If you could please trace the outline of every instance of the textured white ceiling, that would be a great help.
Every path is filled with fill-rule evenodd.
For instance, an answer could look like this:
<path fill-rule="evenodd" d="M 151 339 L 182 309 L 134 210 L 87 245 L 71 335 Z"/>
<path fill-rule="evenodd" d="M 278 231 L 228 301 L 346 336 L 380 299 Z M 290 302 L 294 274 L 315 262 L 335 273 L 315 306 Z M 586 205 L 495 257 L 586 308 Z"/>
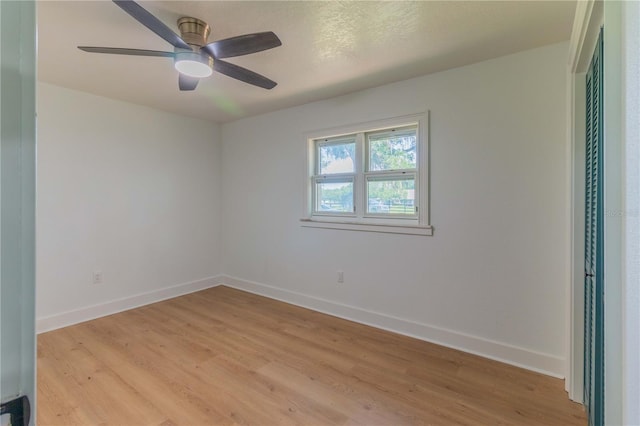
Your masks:
<path fill-rule="evenodd" d="M 177 86 L 177 74 L 170 59 L 162 58 L 91 54 L 77 50 L 77 45 L 136 48 L 172 51 L 172 47 L 136 21 L 110 1 L 41 1 L 38 5 L 38 71 L 40 80 L 71 88 L 216 122 L 222 122 L 335 96 L 569 39 L 576 1 L 428 1 L 376 2 L 328 1 L 303 2 L 299 1 L 139 1 L 141 5 L 178 33 L 176 22 L 181 16 L 192 16 L 208 22 L 212 28 L 211 41 L 247 33 L 274 31 L 284 43 L 278 48 L 228 60 L 279 82 L 272 91 L 254 87 L 217 73 L 201 81 L 195 92 L 179 92 Z"/>

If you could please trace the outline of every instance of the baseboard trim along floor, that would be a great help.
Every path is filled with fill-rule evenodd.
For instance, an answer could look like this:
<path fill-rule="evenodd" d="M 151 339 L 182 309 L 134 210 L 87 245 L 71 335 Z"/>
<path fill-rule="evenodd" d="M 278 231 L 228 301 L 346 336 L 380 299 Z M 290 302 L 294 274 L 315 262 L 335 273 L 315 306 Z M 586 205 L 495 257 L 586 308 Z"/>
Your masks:
<path fill-rule="evenodd" d="M 387 315 L 275 287 L 226 275 L 219 276 L 221 283 L 227 286 L 289 303 L 345 319 L 405 335 L 502 362 L 558 378 L 564 378 L 564 358 L 538 352 L 500 342 L 495 341 L 426 324 Z"/>
<path fill-rule="evenodd" d="M 299 293 L 265 284 L 226 275 L 219 275 L 191 282 L 90 306 L 75 310 L 37 319 L 36 326 L 38 333 L 49 331 L 168 299 L 213 287 L 223 285 L 285 302 L 356 322 L 416 338 L 502 362 L 558 378 L 564 378 L 564 366 L 565 362 L 563 358 L 459 332 L 363 309 L 320 298 Z"/>

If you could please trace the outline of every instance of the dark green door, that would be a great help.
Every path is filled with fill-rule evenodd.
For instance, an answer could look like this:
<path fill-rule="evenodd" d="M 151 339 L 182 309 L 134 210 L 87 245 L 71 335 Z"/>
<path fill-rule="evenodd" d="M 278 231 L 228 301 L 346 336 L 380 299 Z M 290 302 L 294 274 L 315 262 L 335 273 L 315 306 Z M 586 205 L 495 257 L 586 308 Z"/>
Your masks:
<path fill-rule="evenodd" d="M 586 175 L 585 216 L 585 368 L 584 399 L 590 425 L 604 425 L 604 309 L 603 238 L 604 234 L 603 223 L 604 217 L 603 194 L 603 77 L 603 32 L 601 28 L 597 45 L 586 78 Z"/>

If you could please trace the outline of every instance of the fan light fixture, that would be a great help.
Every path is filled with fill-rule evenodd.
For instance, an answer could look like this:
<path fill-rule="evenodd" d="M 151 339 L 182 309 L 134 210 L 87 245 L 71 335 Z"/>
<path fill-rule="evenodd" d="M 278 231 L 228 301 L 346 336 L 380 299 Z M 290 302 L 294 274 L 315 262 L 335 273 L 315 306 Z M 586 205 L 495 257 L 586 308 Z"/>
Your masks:
<path fill-rule="evenodd" d="M 174 65 L 176 70 L 185 75 L 196 78 L 203 78 L 212 75 L 213 58 L 194 52 L 180 52 L 175 54 L 175 61 Z"/>

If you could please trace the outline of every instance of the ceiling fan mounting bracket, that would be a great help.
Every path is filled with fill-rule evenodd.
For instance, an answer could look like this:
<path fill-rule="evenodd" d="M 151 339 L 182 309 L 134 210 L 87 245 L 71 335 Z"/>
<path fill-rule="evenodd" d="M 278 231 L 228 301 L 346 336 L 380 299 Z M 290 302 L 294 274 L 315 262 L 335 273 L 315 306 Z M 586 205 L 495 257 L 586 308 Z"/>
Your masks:
<path fill-rule="evenodd" d="M 210 26 L 205 22 L 196 18 L 190 17 L 181 17 L 177 22 L 181 34 L 181 38 L 188 44 L 197 51 L 203 46 L 207 44 L 207 41 L 211 31 Z"/>

